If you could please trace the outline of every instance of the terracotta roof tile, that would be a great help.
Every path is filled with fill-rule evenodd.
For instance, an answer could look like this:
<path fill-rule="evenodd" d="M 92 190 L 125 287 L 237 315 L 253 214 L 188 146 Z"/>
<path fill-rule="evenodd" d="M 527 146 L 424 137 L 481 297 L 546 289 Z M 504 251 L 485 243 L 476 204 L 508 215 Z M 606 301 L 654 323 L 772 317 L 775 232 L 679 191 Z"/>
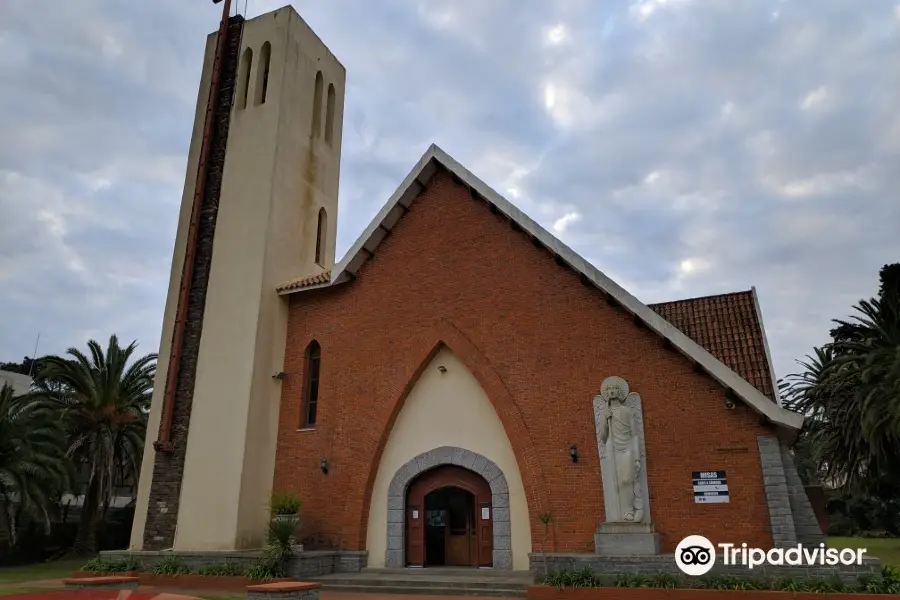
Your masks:
<path fill-rule="evenodd" d="M 328 270 L 316 274 L 303 277 L 283 284 L 277 287 L 275 291 L 279 292 L 307 287 L 319 284 L 328 283 L 330 280 L 331 272 Z"/>
<path fill-rule="evenodd" d="M 770 368 L 766 350 L 763 331 L 752 290 L 648 305 L 653 310 L 772 400 L 775 400 Z"/>

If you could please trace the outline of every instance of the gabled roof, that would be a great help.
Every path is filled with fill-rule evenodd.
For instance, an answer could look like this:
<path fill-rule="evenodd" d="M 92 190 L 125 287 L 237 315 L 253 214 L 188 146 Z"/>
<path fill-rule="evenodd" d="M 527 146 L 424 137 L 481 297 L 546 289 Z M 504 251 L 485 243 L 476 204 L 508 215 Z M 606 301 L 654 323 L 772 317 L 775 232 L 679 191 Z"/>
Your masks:
<path fill-rule="evenodd" d="M 437 146 L 433 144 L 419 161 L 340 262 L 330 273 L 324 272 L 281 285 L 276 289 L 282 295 L 333 286 L 352 281 L 365 263 L 373 256 L 379 245 L 403 216 L 437 170 L 446 169 L 457 182 L 467 187 L 471 194 L 486 201 L 494 212 L 503 214 L 536 243 L 543 246 L 554 255 L 558 263 L 566 265 L 579 273 L 582 283 L 594 286 L 604 293 L 609 301 L 616 303 L 633 316 L 636 322 L 645 326 L 665 340 L 665 343 L 691 360 L 696 368 L 708 374 L 767 421 L 785 429 L 788 434 L 795 433 L 803 425 L 803 417 L 776 404 L 756 388 L 662 316 L 630 294 L 522 212 Z"/>
<path fill-rule="evenodd" d="M 777 391 L 777 382 L 775 378 L 755 291 L 750 290 L 647 305 L 651 308 L 772 400 L 781 403 Z"/>

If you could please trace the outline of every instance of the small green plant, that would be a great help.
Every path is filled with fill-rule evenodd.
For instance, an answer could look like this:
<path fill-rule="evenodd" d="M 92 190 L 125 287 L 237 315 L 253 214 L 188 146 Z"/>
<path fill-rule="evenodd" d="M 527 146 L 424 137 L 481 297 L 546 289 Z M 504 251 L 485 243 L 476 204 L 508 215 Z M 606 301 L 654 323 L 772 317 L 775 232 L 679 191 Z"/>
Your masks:
<path fill-rule="evenodd" d="M 263 557 L 255 564 L 248 569 L 245 576 L 249 579 L 256 581 L 266 581 L 278 577 L 278 573 L 277 568 L 267 557 Z"/>
<path fill-rule="evenodd" d="M 673 589 L 678 587 L 679 578 L 668 573 L 658 573 L 650 577 L 650 587 L 658 588 Z"/>
<path fill-rule="evenodd" d="M 273 515 L 298 515 L 302 502 L 298 496 L 289 492 L 274 491 L 270 503 L 271 511 Z"/>
<path fill-rule="evenodd" d="M 197 573 L 201 575 L 214 576 L 245 576 L 247 571 L 246 567 L 238 563 L 225 562 L 223 563 L 207 565 L 198 569 Z"/>
<path fill-rule="evenodd" d="M 85 565 L 81 567 L 81 571 L 104 574 L 122 573 L 139 571 L 143 568 L 140 562 L 134 557 L 128 557 L 121 559 L 107 560 L 103 560 L 98 557 L 90 560 Z"/>
<path fill-rule="evenodd" d="M 151 568 L 151 573 L 158 575 L 175 575 L 190 574 L 194 571 L 187 565 L 183 564 L 177 556 L 171 556 L 155 564 Z"/>
<path fill-rule="evenodd" d="M 539 521 L 544 525 L 543 540 L 541 550 L 544 573 L 545 579 L 548 575 L 548 566 L 546 558 L 546 551 L 549 534 L 549 526 L 552 521 L 552 515 L 548 512 L 544 512 L 539 515 Z"/>

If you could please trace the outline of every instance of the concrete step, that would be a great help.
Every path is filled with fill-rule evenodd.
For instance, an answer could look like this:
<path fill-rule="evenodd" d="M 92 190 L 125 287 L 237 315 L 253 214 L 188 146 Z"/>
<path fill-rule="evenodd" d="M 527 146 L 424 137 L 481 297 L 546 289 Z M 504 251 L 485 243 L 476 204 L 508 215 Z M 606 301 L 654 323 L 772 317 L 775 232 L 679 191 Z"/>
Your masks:
<path fill-rule="evenodd" d="M 322 590 L 358 594 L 379 594 L 433 596 L 459 596 L 492 597 L 525 598 L 526 594 L 525 588 L 487 589 L 476 587 L 441 587 L 437 586 L 419 587 L 411 585 L 384 585 L 380 586 L 362 585 L 347 585 L 323 582 Z"/>
<path fill-rule="evenodd" d="M 422 576 L 433 577 L 445 576 L 452 577 L 457 576 L 487 578 L 494 577 L 516 579 L 528 579 L 531 574 L 527 571 L 520 571 L 498 570 L 491 568 L 461 567 L 430 567 L 420 568 L 409 567 L 405 568 L 367 568 L 359 573 L 343 574 L 334 575 L 349 575 L 358 576 L 364 574 L 383 576 L 382 575 Z"/>
<path fill-rule="evenodd" d="M 500 597 L 524 597 L 526 589 L 532 580 L 531 574 L 527 572 L 493 571 L 488 569 L 433 568 L 431 569 L 369 569 L 359 573 L 340 573 L 322 576 L 314 579 L 323 584 L 323 590 L 362 593 L 429 595 L 487 596 Z"/>

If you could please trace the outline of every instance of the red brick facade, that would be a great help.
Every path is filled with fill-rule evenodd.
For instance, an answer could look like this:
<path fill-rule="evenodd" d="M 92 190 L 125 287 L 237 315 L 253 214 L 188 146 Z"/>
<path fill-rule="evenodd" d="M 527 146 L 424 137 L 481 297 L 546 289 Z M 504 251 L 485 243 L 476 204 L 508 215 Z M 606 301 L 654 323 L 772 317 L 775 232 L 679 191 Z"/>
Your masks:
<path fill-rule="evenodd" d="M 768 432 L 746 406 L 725 410 L 725 389 L 708 377 L 695 372 L 690 361 L 662 344 L 661 339 L 579 280 L 578 275 L 537 246 L 441 170 L 352 283 L 292 295 L 278 439 L 275 487 L 298 492 L 304 500 L 304 535 L 322 534 L 346 550 L 365 549 L 370 496 L 379 460 L 393 422 L 418 374 L 441 343 L 449 347 L 471 370 L 494 405 L 515 453 L 526 491 L 534 550 L 539 551 L 544 529 L 537 516 L 545 511 L 554 515 L 548 552 L 594 552 L 593 534 L 605 513 L 591 402 L 605 376 L 622 375 L 643 398 L 651 517 L 662 537 L 662 552 L 671 552 L 683 536 L 697 532 L 717 541 L 744 541 L 753 546 L 770 548 L 772 541 L 756 436 Z M 321 344 L 322 354 L 317 429 L 299 431 L 304 375 L 304 349 L 313 338 Z M 693 502 L 691 471 L 727 470 L 731 503 L 699 506 Z M 573 465 L 567 453 L 572 443 L 579 447 L 580 461 Z M 319 469 L 323 456 L 330 464 L 327 475 Z"/>

